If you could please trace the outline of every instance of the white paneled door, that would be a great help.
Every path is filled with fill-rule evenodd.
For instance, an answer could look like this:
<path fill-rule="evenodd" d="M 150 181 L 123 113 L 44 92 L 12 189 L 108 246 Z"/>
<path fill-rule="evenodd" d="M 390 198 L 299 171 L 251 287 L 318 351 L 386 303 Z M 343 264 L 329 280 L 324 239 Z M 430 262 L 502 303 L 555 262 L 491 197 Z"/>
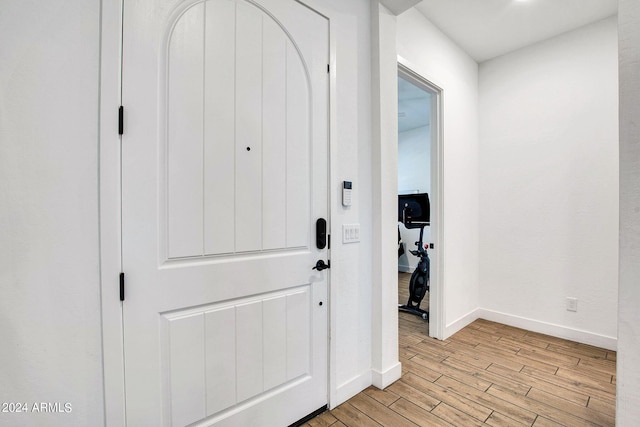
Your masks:
<path fill-rule="evenodd" d="M 123 308 L 127 426 L 287 426 L 327 403 L 327 271 L 312 270 L 318 260 L 327 260 L 327 248 L 317 249 L 315 221 L 328 215 L 328 132 L 328 20 L 294 0 L 128 0 L 124 2 L 123 59 L 123 103 L 125 110 L 125 130 L 122 142 L 122 253 L 126 284 Z"/>

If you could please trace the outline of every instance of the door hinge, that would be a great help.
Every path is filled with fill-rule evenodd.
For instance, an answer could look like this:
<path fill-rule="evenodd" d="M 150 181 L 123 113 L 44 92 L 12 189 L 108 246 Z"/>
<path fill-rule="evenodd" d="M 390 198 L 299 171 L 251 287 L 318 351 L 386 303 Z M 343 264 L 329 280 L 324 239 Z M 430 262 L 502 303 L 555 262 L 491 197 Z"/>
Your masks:
<path fill-rule="evenodd" d="M 125 299 L 125 273 L 123 272 L 121 272 L 119 278 L 119 285 L 120 301 L 124 301 Z"/>
<path fill-rule="evenodd" d="M 331 249 L 331 236 L 332 235 L 328 234 L 328 249 Z"/>
<path fill-rule="evenodd" d="M 330 64 L 327 64 L 327 72 L 330 73 Z"/>
<path fill-rule="evenodd" d="M 121 105 L 118 110 L 118 131 L 119 135 L 123 135 L 124 129 L 124 107 Z"/>

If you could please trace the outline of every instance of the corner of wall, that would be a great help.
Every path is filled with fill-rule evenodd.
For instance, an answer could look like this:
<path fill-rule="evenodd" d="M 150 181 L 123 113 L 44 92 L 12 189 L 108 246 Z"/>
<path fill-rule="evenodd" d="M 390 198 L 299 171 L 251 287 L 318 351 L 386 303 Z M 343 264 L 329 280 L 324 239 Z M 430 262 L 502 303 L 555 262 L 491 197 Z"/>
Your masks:
<path fill-rule="evenodd" d="M 467 326 L 472 323 L 480 317 L 479 313 L 480 309 L 475 309 L 462 316 L 450 323 L 445 326 L 444 331 L 443 340 L 450 337 Z"/>
<path fill-rule="evenodd" d="M 355 376 L 341 384 L 338 385 L 330 397 L 330 410 L 338 406 L 362 391 L 371 385 L 372 385 L 372 370 L 367 371 Z"/>
<path fill-rule="evenodd" d="M 402 372 L 402 367 L 399 361 L 382 372 L 374 369 L 372 371 L 372 385 L 380 389 L 384 389 L 396 381 L 401 378 Z"/>

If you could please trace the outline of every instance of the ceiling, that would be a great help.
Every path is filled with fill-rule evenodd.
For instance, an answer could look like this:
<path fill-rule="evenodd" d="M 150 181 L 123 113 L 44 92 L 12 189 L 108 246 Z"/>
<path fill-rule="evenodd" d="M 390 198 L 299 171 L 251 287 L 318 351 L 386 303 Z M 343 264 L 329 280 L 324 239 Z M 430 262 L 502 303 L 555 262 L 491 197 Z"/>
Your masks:
<path fill-rule="evenodd" d="M 489 59 L 550 38 L 611 16 L 617 13 L 617 0 L 423 0 L 414 7 L 478 62 L 482 62 Z M 430 94 L 422 89 L 399 77 L 398 82 L 398 131 L 402 132 L 428 125 L 430 118 Z"/>
<path fill-rule="evenodd" d="M 414 7 L 479 63 L 492 58 L 547 39 L 616 14 L 618 0 L 423 0 Z"/>

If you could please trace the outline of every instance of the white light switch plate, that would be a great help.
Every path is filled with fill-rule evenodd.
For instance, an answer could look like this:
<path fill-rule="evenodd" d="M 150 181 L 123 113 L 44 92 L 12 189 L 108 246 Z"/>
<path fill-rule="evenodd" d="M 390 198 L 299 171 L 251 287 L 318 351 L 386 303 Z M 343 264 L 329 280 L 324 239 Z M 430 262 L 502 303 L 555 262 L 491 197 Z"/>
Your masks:
<path fill-rule="evenodd" d="M 360 224 L 343 224 L 342 229 L 343 233 L 343 237 L 342 242 L 345 243 L 354 243 L 360 241 Z"/>

